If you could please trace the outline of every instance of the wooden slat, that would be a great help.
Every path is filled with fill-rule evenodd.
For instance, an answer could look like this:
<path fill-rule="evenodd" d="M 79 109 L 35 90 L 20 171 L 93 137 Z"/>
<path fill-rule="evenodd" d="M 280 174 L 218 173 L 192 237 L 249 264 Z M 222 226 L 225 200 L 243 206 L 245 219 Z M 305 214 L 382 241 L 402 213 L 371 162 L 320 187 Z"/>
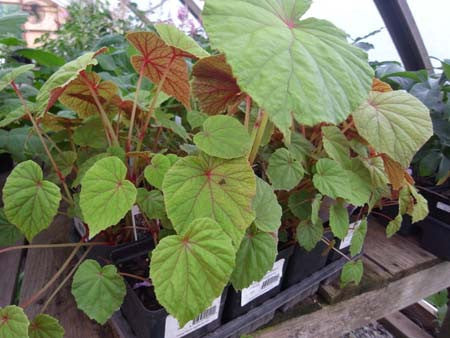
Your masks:
<path fill-rule="evenodd" d="M 46 312 L 59 320 L 66 332 L 66 337 L 75 338 L 102 337 L 114 337 L 113 333 L 108 324 L 101 326 L 90 320 L 83 312 L 78 310 L 70 290 L 71 282 L 69 282 L 58 294 L 49 306 Z M 32 296 L 32 295 L 43 287 L 46 283 L 55 273 L 69 255 L 73 248 L 57 248 L 53 249 L 38 249 L 28 250 L 24 273 L 24 278 L 20 296 L 21 304 Z M 69 242 L 69 235 L 72 224 L 70 220 L 63 216 L 57 216 L 49 229 L 48 229 L 37 236 L 33 243 L 62 243 Z M 50 290 L 44 296 L 25 310 L 28 316 L 32 318 L 39 313 L 41 307 L 51 292 Z M 63 275 L 60 280 L 65 277 Z M 50 289 L 53 290 L 55 286 Z"/>
<path fill-rule="evenodd" d="M 15 251 L 11 251 L 0 255 L 0 265 L 1 269 L 0 278 L 0 307 L 3 307 L 12 303 L 14 297 L 14 293 L 16 288 L 16 283 L 19 271 L 22 253 L 22 251 L 19 250 Z M 19 242 L 18 241 L 17 245 L 23 244 L 23 240 Z"/>
<path fill-rule="evenodd" d="M 276 337 L 335 337 L 379 319 L 390 313 L 395 312 L 432 294 L 450 286 L 450 262 L 443 262 L 394 281 L 383 288 L 367 292 L 336 304 L 327 306 L 320 310 L 307 315 L 287 320 L 266 329 L 252 333 L 252 337 L 265 337 L 269 338 Z"/>
<path fill-rule="evenodd" d="M 383 326 L 387 328 L 389 332 L 393 334 L 397 338 L 412 338 L 410 337 L 419 338 L 431 338 L 433 337 L 417 325 L 401 312 L 396 312 L 391 314 L 380 320 L 380 322 Z"/>

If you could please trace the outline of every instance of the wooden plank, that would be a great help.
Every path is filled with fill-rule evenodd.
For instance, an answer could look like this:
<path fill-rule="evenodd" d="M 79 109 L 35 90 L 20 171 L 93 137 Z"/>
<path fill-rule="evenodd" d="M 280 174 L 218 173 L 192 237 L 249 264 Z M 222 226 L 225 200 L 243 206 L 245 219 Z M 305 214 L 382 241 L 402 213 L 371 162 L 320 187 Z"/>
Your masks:
<path fill-rule="evenodd" d="M 406 0 L 374 0 L 394 43 L 406 70 L 413 70 L 427 69 L 432 72 L 432 66 L 428 54 L 421 36 L 410 9 Z"/>
<path fill-rule="evenodd" d="M 21 262 L 22 253 L 21 249 L 16 251 L 11 251 L 0 255 L 0 265 L 2 268 L 2 272 L 0 275 L 0 284 L 1 288 L 0 297 L 0 307 L 3 307 L 12 303 L 14 296 L 16 288 L 16 284 Z M 18 245 L 23 244 L 23 240 L 16 243 Z"/>
<path fill-rule="evenodd" d="M 380 322 L 383 326 L 387 328 L 389 332 L 393 334 L 397 338 L 408 338 L 412 337 L 417 338 L 431 338 L 433 337 L 417 325 L 401 312 L 396 312 L 389 315 L 380 320 Z"/>
<path fill-rule="evenodd" d="M 269 338 L 276 337 L 336 337 L 386 316 L 420 300 L 432 294 L 450 286 L 450 262 L 442 262 L 433 266 L 404 277 L 389 284 L 383 288 L 367 292 L 342 302 L 324 307 L 323 309 L 304 316 L 286 320 L 271 327 L 252 333 L 252 337 L 265 337 Z"/>
<path fill-rule="evenodd" d="M 78 310 L 74 299 L 70 291 L 71 281 L 65 285 L 54 299 L 45 312 L 51 315 L 58 319 L 64 328 L 66 333 L 65 337 L 76 338 L 99 337 L 114 337 L 113 332 L 108 324 L 101 326 L 88 318 L 83 312 Z M 24 273 L 24 278 L 20 298 L 20 303 L 23 303 L 44 286 L 60 267 L 74 248 L 56 248 L 54 249 L 38 249 L 28 250 Z M 56 217 L 50 228 L 38 235 L 32 243 L 62 243 L 69 242 L 69 235 L 71 230 L 72 224 L 71 220 L 61 215 Z M 26 308 L 25 312 L 31 318 L 38 314 L 47 297 L 55 287 L 54 286 L 36 302 L 30 306 Z M 65 277 L 63 275 L 60 280 Z"/>

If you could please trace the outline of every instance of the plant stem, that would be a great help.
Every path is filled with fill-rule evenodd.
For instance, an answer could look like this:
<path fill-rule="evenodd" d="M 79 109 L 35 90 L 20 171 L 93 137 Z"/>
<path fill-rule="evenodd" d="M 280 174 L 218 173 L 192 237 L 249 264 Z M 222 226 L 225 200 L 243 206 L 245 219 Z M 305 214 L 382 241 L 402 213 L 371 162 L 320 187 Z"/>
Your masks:
<path fill-rule="evenodd" d="M 44 313 L 48 306 L 56 295 L 66 283 L 72 276 L 75 272 L 78 267 L 83 261 L 86 257 L 92 248 L 93 247 L 89 247 L 83 254 L 74 266 L 69 272 L 63 280 L 47 299 L 47 300 L 43 306 L 40 311 L 40 313 Z"/>
<path fill-rule="evenodd" d="M 246 106 L 244 122 L 244 126 L 248 131 L 249 119 L 250 121 L 251 103 L 251 98 L 250 96 L 246 96 Z"/>
<path fill-rule="evenodd" d="M 127 141 L 126 146 L 126 152 L 132 151 L 131 150 L 131 142 L 136 114 L 138 97 L 140 90 L 142 82 L 143 76 L 144 63 L 143 63 L 140 70 L 139 77 L 137 82 L 135 95 L 133 105 L 130 121 L 130 125 L 129 128 Z"/>
<path fill-rule="evenodd" d="M 354 122 L 353 120 L 348 124 L 346 125 L 342 131 L 342 132 L 344 135 L 346 131 L 347 131 L 354 126 Z"/>
<path fill-rule="evenodd" d="M 11 84 L 19 99 L 24 108 L 25 111 L 29 118 L 32 123 L 34 129 L 38 136 L 49 159 L 58 177 L 71 205 L 75 204 L 69 190 L 64 177 L 61 172 L 49 150 L 39 126 L 31 113 L 19 89 L 16 85 L 14 81 L 12 81 Z"/>
<path fill-rule="evenodd" d="M 256 130 L 256 135 L 254 140 L 250 154 L 248 158 L 250 164 L 254 164 L 253 163 L 259 150 L 264 133 L 268 120 L 268 115 L 265 111 L 261 111 L 261 113 L 260 120 L 255 122 L 255 126 L 254 127 L 257 131 Z"/>
<path fill-rule="evenodd" d="M 60 268 L 46 284 L 37 292 L 29 299 L 27 301 L 20 305 L 22 308 L 26 308 L 39 298 L 58 278 L 64 271 L 70 263 L 73 258 L 77 253 L 80 248 L 80 243 L 77 243 L 76 247 L 74 248 L 72 252 Z"/>
<path fill-rule="evenodd" d="M 8 247 L 0 250 L 0 254 L 5 253 L 11 251 L 25 249 L 37 249 L 58 248 L 85 246 L 89 247 L 92 246 L 109 246 L 112 244 L 108 242 L 89 242 L 87 243 L 72 243 L 50 244 L 37 244 L 21 245 Z"/>
<path fill-rule="evenodd" d="M 335 251 L 339 254 L 344 257 L 349 261 L 353 260 L 352 259 L 339 250 L 337 249 L 333 246 L 330 248 Z M 321 242 L 322 240 L 325 244 L 329 245 L 330 243 L 331 242 L 323 238 L 321 238 Z"/>
<path fill-rule="evenodd" d="M 123 272 L 119 272 L 119 274 L 122 276 L 133 278 L 138 280 L 145 281 L 150 283 L 150 280 L 147 278 L 132 274 Z"/>

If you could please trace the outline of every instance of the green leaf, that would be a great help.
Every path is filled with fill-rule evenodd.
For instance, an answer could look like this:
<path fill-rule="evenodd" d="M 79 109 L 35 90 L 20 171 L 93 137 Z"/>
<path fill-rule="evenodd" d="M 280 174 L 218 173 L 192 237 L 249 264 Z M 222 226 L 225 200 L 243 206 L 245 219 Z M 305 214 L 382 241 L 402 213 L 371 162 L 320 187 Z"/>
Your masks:
<path fill-rule="evenodd" d="M 70 174 L 71 173 L 75 162 L 77 158 L 77 153 L 73 151 L 63 151 L 60 153 L 58 152 L 54 157 L 55 162 L 60 170 L 62 174 L 64 177 Z"/>
<path fill-rule="evenodd" d="M 264 232 L 259 232 L 255 233 L 249 232 L 244 236 L 239 249 L 236 255 L 236 266 L 231 276 L 231 281 L 235 290 L 241 290 L 251 285 L 252 282 L 261 280 L 272 267 L 275 261 L 277 254 L 277 240 L 271 234 Z"/>
<path fill-rule="evenodd" d="M 394 91 L 390 92 L 371 92 L 367 101 L 360 106 L 353 114 L 354 121 L 359 134 L 366 139 L 377 152 L 385 153 L 404 167 L 408 167 L 413 156 L 416 152 L 431 136 L 433 132 L 430 115 L 428 108 L 412 95 L 403 91 Z"/>
<path fill-rule="evenodd" d="M 26 48 L 20 49 L 15 51 L 14 53 L 36 61 L 36 63 L 48 67 L 59 67 L 65 64 L 65 59 L 50 52 L 34 48 Z"/>
<path fill-rule="evenodd" d="M 340 163 L 344 165 L 350 161 L 350 149 L 349 144 L 346 138 L 342 132 L 335 126 L 326 126 L 321 128 L 323 135 L 322 142 L 323 140 L 323 146 L 329 157 Z"/>
<path fill-rule="evenodd" d="M 87 259 L 81 264 L 74 275 L 72 285 L 72 293 L 76 301 L 78 308 L 85 312 L 87 316 L 101 324 L 104 324 L 112 316 L 114 312 L 120 308 L 126 293 L 126 286 L 124 280 L 119 274 L 115 265 L 108 265 L 101 267 L 99 263 L 91 259 Z"/>
<path fill-rule="evenodd" d="M 386 228 L 386 234 L 388 238 L 392 237 L 395 233 L 399 231 L 401 227 L 403 219 L 401 213 L 394 218 L 394 219 L 389 222 L 387 227 Z"/>
<path fill-rule="evenodd" d="M 289 152 L 293 153 L 292 154 L 298 161 L 302 162 L 304 161 L 310 156 L 314 149 L 314 145 L 301 134 L 299 133 L 293 133 L 289 144 L 288 145 L 286 141 L 285 144 L 288 148 Z"/>
<path fill-rule="evenodd" d="M 284 134 L 288 136 L 292 120 L 291 111 L 298 122 L 308 125 L 314 125 L 321 122 L 340 123 L 366 98 L 372 83 L 373 72 L 367 61 L 367 54 L 360 49 L 349 44 L 346 40 L 346 34 L 327 21 L 313 18 L 299 20 L 310 6 L 311 0 L 294 1 L 290 0 L 243 1 L 237 0 L 226 1 L 218 0 L 209 0 L 205 4 L 202 16 L 204 25 L 211 42 L 212 47 L 224 52 L 241 89 L 250 95 L 258 104 L 266 109 L 271 119 Z"/>
<path fill-rule="evenodd" d="M 172 165 L 170 159 L 166 156 L 162 154 L 157 154 L 151 159 L 151 164 L 146 167 L 144 171 L 144 175 L 148 183 L 157 188 L 160 189 L 162 188 L 162 185 L 165 175 Z"/>
<path fill-rule="evenodd" d="M 306 221 L 301 221 L 297 227 L 296 236 L 297 240 L 302 247 L 309 251 L 315 248 L 316 244 L 321 240 L 323 233 L 323 227 L 320 222 L 314 223 L 308 220 Z"/>
<path fill-rule="evenodd" d="M 161 39 L 168 45 L 182 50 L 198 58 L 208 57 L 210 54 L 198 45 L 197 42 L 173 25 L 169 24 L 159 23 L 161 24 L 155 24 L 154 26 L 158 33 Z"/>
<path fill-rule="evenodd" d="M 252 200 L 256 191 L 255 175 L 247 160 L 243 158 L 228 160 L 203 155 L 201 156 L 190 156 L 179 159 L 166 174 L 163 184 L 163 190 L 166 208 L 168 216 L 178 233 L 184 232 L 193 220 L 200 217 L 209 217 L 215 220 L 231 238 L 235 246 L 238 247 L 247 227 L 251 224 L 255 217 L 252 207 Z"/>
<path fill-rule="evenodd" d="M 347 284 L 352 283 L 359 284 L 362 278 L 363 274 L 363 264 L 361 259 L 359 259 L 359 260 L 347 262 L 343 267 L 341 275 L 341 284 L 342 286 L 346 286 Z"/>
<path fill-rule="evenodd" d="M 202 126 L 208 117 L 208 115 L 198 111 L 188 111 L 186 114 L 187 120 L 192 129 L 198 128 L 198 127 Z"/>
<path fill-rule="evenodd" d="M 36 234 L 48 227 L 57 213 L 61 196 L 59 188 L 54 183 L 44 180 L 42 170 L 39 165 L 30 160 L 21 163 L 16 166 L 7 179 L 3 191 L 4 211 L 6 216 L 9 221 L 17 226 L 30 242 Z"/>
<path fill-rule="evenodd" d="M 82 187 L 80 197 L 80 205 L 84 218 L 85 223 L 89 225 L 89 236 L 92 238 L 101 231 L 106 229 L 110 226 L 115 225 L 123 218 L 133 205 L 136 199 L 137 191 L 134 185 L 129 181 L 125 179 L 127 171 L 127 169 L 123 162 L 117 157 L 107 157 L 96 162 L 86 173 L 83 178 L 81 183 Z"/>
<path fill-rule="evenodd" d="M 263 180 L 258 177 L 256 179 L 256 194 L 253 200 L 252 205 L 255 212 L 255 218 L 254 222 L 257 228 L 262 231 L 271 232 L 276 232 L 281 224 L 282 209 L 278 202 L 277 197 L 274 192 L 272 187 L 267 183 Z"/>
<path fill-rule="evenodd" d="M 346 172 L 347 172 L 349 183 L 349 194 L 345 196 L 350 203 L 357 206 L 361 206 L 368 202 L 372 193 L 372 183 L 370 173 L 368 169 L 364 165 L 362 161 L 358 158 L 352 158 L 349 162 Z"/>
<path fill-rule="evenodd" d="M 304 170 L 301 164 L 287 149 L 283 148 L 279 148 L 270 156 L 267 170 L 267 174 L 275 190 L 290 190 L 294 188 L 302 179 L 304 175 Z"/>
<path fill-rule="evenodd" d="M 162 194 L 160 191 L 156 190 L 149 191 L 144 188 L 137 188 L 137 199 L 136 201 L 141 211 L 150 219 L 160 219 L 164 218 L 166 214 L 165 212 L 164 199 Z"/>
<path fill-rule="evenodd" d="M 15 225 L 11 224 L 6 218 L 3 208 L 1 208 L 0 211 L 0 247 L 13 245 L 22 238 L 22 235 Z"/>
<path fill-rule="evenodd" d="M 312 208 L 312 202 L 314 199 L 314 194 L 306 190 L 301 190 L 292 193 L 289 197 L 288 204 L 289 208 L 294 215 L 300 220 L 306 220 L 311 218 Z"/>
<path fill-rule="evenodd" d="M 173 116 L 173 115 L 165 113 L 161 111 L 156 111 L 155 114 L 157 121 L 158 125 L 163 127 L 172 131 L 184 140 L 186 140 L 190 138 L 185 129 L 182 125 L 172 120 Z"/>
<path fill-rule="evenodd" d="M 32 70 L 35 66 L 31 64 L 32 65 L 29 64 L 27 65 L 20 66 L 9 71 L 3 74 L 3 75 L 0 79 L 0 92 L 4 89 L 13 81 L 18 77 L 23 74 Z"/>
<path fill-rule="evenodd" d="M 412 219 L 412 223 L 415 223 L 424 219 L 425 219 L 429 212 L 427 200 L 411 185 L 408 185 L 409 190 L 414 198 L 415 202 L 411 213 Z"/>
<path fill-rule="evenodd" d="M 330 207 L 330 216 L 329 223 L 332 231 L 335 236 L 341 240 L 345 238 L 348 232 L 349 226 L 349 215 L 347 209 L 342 202 L 338 202 Z"/>
<path fill-rule="evenodd" d="M 89 158 L 79 166 L 77 176 L 71 186 L 73 188 L 77 187 L 81 182 L 84 176 L 89 169 L 99 160 L 110 156 L 108 153 L 101 153 Z"/>
<path fill-rule="evenodd" d="M 229 116 L 217 115 L 208 118 L 203 124 L 203 130 L 195 135 L 193 140 L 197 147 L 209 155 L 226 159 L 230 159 L 244 156 L 249 152 L 251 144 L 251 139 L 245 127 L 236 119 Z"/>
<path fill-rule="evenodd" d="M 370 174 L 372 185 L 375 187 L 383 187 L 387 185 L 389 181 L 385 171 L 383 159 L 379 157 L 374 157 L 363 161 L 363 165 L 368 169 Z"/>
<path fill-rule="evenodd" d="M 24 337 L 28 337 L 28 329 L 29 321 L 22 308 L 14 305 L 10 305 L 0 309 L 0 337 L 5 338 Z"/>
<path fill-rule="evenodd" d="M 181 327 L 194 318 L 203 311 L 210 306 L 211 302 L 221 294 L 234 268 L 235 250 L 229 237 L 224 233 L 222 228 L 214 220 L 207 218 L 197 218 L 177 235 L 170 236 L 163 238 L 153 252 L 150 267 L 150 274 L 158 301 L 167 311 L 177 319 Z"/>
<path fill-rule="evenodd" d="M 45 314 L 38 314 L 29 325 L 28 332 L 30 338 L 63 338 L 65 332 L 63 327 L 59 324 L 58 320 L 49 315 Z"/>
<path fill-rule="evenodd" d="M 107 146 L 107 141 L 104 129 L 103 124 L 100 118 L 96 117 L 88 118 L 84 124 L 76 128 L 73 134 L 73 142 L 80 146 L 85 146 L 97 149 L 105 149 Z"/>
<path fill-rule="evenodd" d="M 313 177 L 313 183 L 316 188 L 324 195 L 326 195 L 334 199 L 338 197 L 342 197 L 344 198 L 350 195 L 350 185 L 348 171 L 341 167 L 338 162 L 330 159 L 320 159 L 316 164 L 316 173 Z"/>
<path fill-rule="evenodd" d="M 358 227 L 354 230 L 352 240 L 351 239 L 350 253 L 352 257 L 359 254 L 361 252 L 367 232 L 367 228 L 368 224 L 366 219 L 362 219 Z"/>
<path fill-rule="evenodd" d="M 311 222 L 313 222 L 315 224 L 319 222 L 320 221 L 319 214 L 322 201 L 322 195 L 320 194 L 316 194 L 312 202 L 311 207 Z"/>
<path fill-rule="evenodd" d="M 21 106 L 9 112 L 0 122 L 0 128 L 3 128 L 14 122 L 15 122 L 21 119 L 26 114 L 23 106 Z"/>

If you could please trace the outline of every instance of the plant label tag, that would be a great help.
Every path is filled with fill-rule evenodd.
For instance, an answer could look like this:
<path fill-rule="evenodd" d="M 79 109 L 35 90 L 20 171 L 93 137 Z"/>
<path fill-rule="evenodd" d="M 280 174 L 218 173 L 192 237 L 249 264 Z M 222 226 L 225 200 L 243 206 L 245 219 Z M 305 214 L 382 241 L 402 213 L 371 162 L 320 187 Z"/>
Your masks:
<path fill-rule="evenodd" d="M 444 203 L 440 202 L 438 202 L 436 206 L 439 209 L 444 211 L 448 213 L 450 213 L 450 205 L 448 205 Z"/>
<path fill-rule="evenodd" d="M 82 238 L 86 236 L 86 229 L 83 222 L 80 219 L 76 217 L 74 217 L 74 223 L 75 229 L 80 236 Z"/>
<path fill-rule="evenodd" d="M 169 315 L 166 317 L 165 326 L 165 331 L 164 338 L 177 338 L 185 336 L 190 333 L 216 320 L 219 316 L 219 312 L 221 301 L 221 295 L 212 302 L 211 306 L 204 311 L 194 319 L 186 323 L 184 327 L 180 328 L 177 320 L 173 316 Z"/>
<path fill-rule="evenodd" d="M 280 259 L 274 263 L 272 268 L 261 280 L 257 282 L 253 282 L 250 286 L 246 288 L 241 291 L 241 307 L 246 305 L 251 301 L 278 286 L 280 283 L 283 272 L 283 268 L 285 259 Z"/>
<path fill-rule="evenodd" d="M 351 245 L 351 241 L 353 237 L 354 231 L 360 226 L 361 222 L 361 220 L 358 221 L 353 223 L 352 222 L 349 226 L 349 230 L 347 235 L 346 236 L 341 242 L 339 246 L 340 251 L 341 250 L 346 248 L 350 246 Z"/>

